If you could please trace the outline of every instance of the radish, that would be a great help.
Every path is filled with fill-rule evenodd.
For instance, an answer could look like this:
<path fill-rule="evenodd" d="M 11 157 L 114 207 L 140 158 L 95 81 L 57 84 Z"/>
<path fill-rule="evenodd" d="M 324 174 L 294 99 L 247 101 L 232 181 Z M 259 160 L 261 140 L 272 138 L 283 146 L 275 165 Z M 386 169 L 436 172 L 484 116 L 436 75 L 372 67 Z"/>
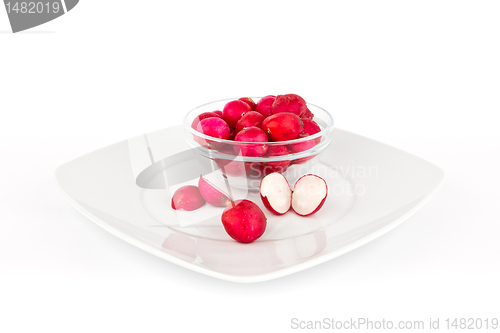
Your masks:
<path fill-rule="evenodd" d="M 313 135 L 317 133 L 321 132 L 321 128 L 314 120 L 310 119 L 306 119 L 302 118 L 303 124 L 303 128 L 302 133 L 310 135 Z M 321 137 L 319 137 L 315 139 L 316 144 L 320 143 L 321 141 Z"/>
<path fill-rule="evenodd" d="M 314 117 L 314 114 L 307 108 L 306 110 L 301 116 L 302 119 L 311 119 L 311 121 Z"/>
<path fill-rule="evenodd" d="M 257 157 L 261 156 L 265 154 L 268 148 L 266 142 L 269 140 L 263 130 L 257 127 L 247 127 L 236 134 L 234 141 L 243 142 L 234 147 L 236 153 L 240 153 L 244 156 Z"/>
<path fill-rule="evenodd" d="M 196 130 L 201 133 L 215 138 L 227 140 L 230 138 L 230 129 L 227 123 L 222 119 L 218 117 L 210 117 L 201 120 L 198 124 Z M 205 147 L 210 148 L 219 148 L 225 144 L 218 142 L 211 140 L 205 139 L 198 136 L 194 136 L 196 142 Z"/>
<path fill-rule="evenodd" d="M 285 177 L 279 173 L 275 172 L 264 177 L 261 182 L 260 189 L 260 193 L 263 204 L 272 213 L 279 215 L 285 214 L 291 207 L 299 216 L 308 216 L 313 214 L 320 210 L 326 200 L 328 191 L 326 181 L 322 178 L 316 175 L 308 174 L 299 178 L 295 184 L 292 192 Z"/>
<path fill-rule="evenodd" d="M 281 173 L 275 172 L 268 175 L 262 179 L 260 186 L 260 193 L 262 201 L 265 207 L 271 212 L 277 215 L 282 215 L 289 211 L 291 206 L 292 196 L 292 191 L 285 177 Z"/>
<path fill-rule="evenodd" d="M 217 117 L 222 118 L 222 114 L 219 115 L 217 112 L 219 111 L 215 111 L 213 112 L 205 112 L 199 115 L 195 118 L 194 119 L 191 126 L 193 129 L 197 129 L 198 123 L 202 120 L 211 117 Z"/>
<path fill-rule="evenodd" d="M 244 97 L 237 99 L 246 103 L 250 106 L 251 110 L 255 110 L 256 106 L 256 104 L 253 100 L 252 98 L 248 97 Z"/>
<path fill-rule="evenodd" d="M 244 199 L 242 200 L 237 200 L 228 205 L 222 214 L 221 220 L 225 230 L 230 237 L 241 243 L 250 243 L 261 237 L 265 230 L 267 225 L 267 219 L 263 211 L 256 204 L 249 200 Z"/>
<path fill-rule="evenodd" d="M 224 175 L 228 176 L 237 177 L 245 175 L 247 173 L 246 162 L 234 160 L 226 159 L 214 159 L 217 165 L 222 171 Z"/>
<path fill-rule="evenodd" d="M 201 176 L 200 176 L 198 184 L 199 191 L 204 200 L 210 204 L 217 207 L 224 207 L 231 203 L 229 196 L 224 193 L 209 181 Z"/>
<path fill-rule="evenodd" d="M 232 129 L 234 129 L 239 119 L 247 112 L 252 111 L 250 106 L 246 103 L 242 101 L 238 100 L 234 100 L 227 103 L 224 107 L 222 111 L 223 115 L 223 118 Z"/>
<path fill-rule="evenodd" d="M 201 207 L 205 204 L 205 200 L 201 195 L 199 190 L 197 186 L 191 185 L 187 185 L 177 189 L 174 193 L 172 197 L 171 203 L 171 207 L 176 210 L 185 211 L 193 211 Z"/>
<path fill-rule="evenodd" d="M 260 99 L 258 103 L 256 104 L 255 111 L 259 112 L 260 113 L 265 117 L 267 117 L 271 115 L 271 108 L 276 98 L 276 97 L 272 95 L 268 95 Z"/>
<path fill-rule="evenodd" d="M 297 153 L 308 150 L 315 146 L 316 144 L 315 140 L 307 140 L 301 142 L 288 145 L 288 147 L 292 153 Z M 309 134 L 302 133 L 298 136 L 297 140 L 298 139 L 304 138 L 309 136 Z"/>
<path fill-rule="evenodd" d="M 298 95 L 294 94 L 286 94 L 284 95 L 278 95 L 275 100 L 272 106 L 271 111 L 272 114 L 275 114 L 283 112 L 287 112 L 292 113 L 300 117 L 301 117 L 305 114 L 307 110 L 307 106 L 306 102 L 303 98 Z"/>
<path fill-rule="evenodd" d="M 245 128 L 250 127 L 261 127 L 262 123 L 265 119 L 263 115 L 255 111 L 252 111 L 248 112 L 237 122 L 236 127 L 236 134 Z"/>
<path fill-rule="evenodd" d="M 267 117 L 263 122 L 261 127 L 263 131 L 268 135 L 269 141 L 285 141 L 292 140 L 297 138 L 301 132 L 303 128 L 303 123 L 300 117 L 292 113 L 283 112 Z"/>
<path fill-rule="evenodd" d="M 227 123 L 222 119 L 218 117 L 210 117 L 202 120 L 198 123 L 197 127 L 197 131 L 211 137 L 227 140 L 230 136 L 230 129 Z"/>
<path fill-rule="evenodd" d="M 291 144 L 288 146 L 291 152 L 293 153 L 297 153 L 302 152 L 308 150 L 312 148 L 317 144 L 316 140 L 322 138 L 316 138 L 318 139 L 311 140 L 307 140 L 302 142 Z M 291 162 L 294 164 L 301 164 L 306 162 L 312 159 L 318 155 L 316 154 L 305 157 L 296 159 Z M 298 138 L 303 138 L 309 136 L 309 134 L 303 133 L 301 133 Z"/>
<path fill-rule="evenodd" d="M 313 214 L 320 210 L 327 198 L 328 188 L 325 180 L 317 175 L 308 174 L 298 179 L 294 187 L 294 191 L 292 197 L 291 207 L 299 216 L 308 216 Z"/>

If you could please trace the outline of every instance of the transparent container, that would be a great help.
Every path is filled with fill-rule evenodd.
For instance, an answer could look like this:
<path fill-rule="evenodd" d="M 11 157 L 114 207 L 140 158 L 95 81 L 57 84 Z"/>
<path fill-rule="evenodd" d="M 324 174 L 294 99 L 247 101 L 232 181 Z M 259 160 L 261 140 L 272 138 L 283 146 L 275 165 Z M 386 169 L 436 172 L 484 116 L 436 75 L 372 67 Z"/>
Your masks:
<path fill-rule="evenodd" d="M 221 170 L 224 177 L 231 180 L 231 186 L 253 190 L 259 190 L 261 179 L 267 174 L 274 172 L 279 172 L 285 175 L 289 181 L 309 172 L 316 162 L 323 151 L 331 144 L 334 121 L 330 113 L 322 108 L 307 102 L 308 109 L 315 115 L 313 119 L 321 128 L 321 132 L 302 138 L 288 141 L 270 142 L 243 142 L 219 139 L 202 134 L 191 127 L 193 120 L 202 113 L 223 110 L 225 104 L 236 99 L 225 99 L 201 105 L 186 114 L 183 121 L 185 138 L 188 144 L 192 147 L 203 157 L 213 161 L 213 168 Z M 305 142 L 313 139 L 315 144 L 312 148 L 299 152 L 286 155 L 269 157 L 265 156 L 259 157 L 243 156 L 240 151 L 241 146 L 263 145 L 268 146 L 288 146 Z M 257 103 L 260 97 L 252 97 Z"/>

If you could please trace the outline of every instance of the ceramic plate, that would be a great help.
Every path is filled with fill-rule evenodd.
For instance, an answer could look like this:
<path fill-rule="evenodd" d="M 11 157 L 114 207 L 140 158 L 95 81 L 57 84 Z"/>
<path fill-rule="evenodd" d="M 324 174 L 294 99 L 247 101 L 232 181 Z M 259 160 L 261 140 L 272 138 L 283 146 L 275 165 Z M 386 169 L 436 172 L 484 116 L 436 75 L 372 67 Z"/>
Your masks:
<path fill-rule="evenodd" d="M 235 199 L 246 197 L 260 205 L 268 218 L 268 227 L 261 239 L 249 244 L 236 243 L 226 234 L 220 221 L 221 209 L 206 205 L 196 213 L 174 211 L 170 206 L 171 193 L 182 184 L 196 184 L 198 174 L 213 174 L 213 165 L 204 161 L 184 142 L 182 125 L 139 136 L 101 149 L 60 166 L 55 172 L 58 185 L 67 198 L 79 211 L 101 227 L 120 238 L 150 253 L 176 264 L 210 276 L 236 282 L 255 282 L 273 279 L 300 271 L 327 261 L 352 250 L 386 233 L 417 211 L 437 190 L 443 182 L 444 172 L 438 167 L 416 156 L 373 140 L 339 129 L 334 130 L 332 142 L 310 171 L 323 177 L 328 183 L 329 193 L 323 208 L 317 213 L 308 217 L 300 217 L 291 211 L 282 216 L 275 216 L 263 208 L 258 192 L 232 193 Z"/>

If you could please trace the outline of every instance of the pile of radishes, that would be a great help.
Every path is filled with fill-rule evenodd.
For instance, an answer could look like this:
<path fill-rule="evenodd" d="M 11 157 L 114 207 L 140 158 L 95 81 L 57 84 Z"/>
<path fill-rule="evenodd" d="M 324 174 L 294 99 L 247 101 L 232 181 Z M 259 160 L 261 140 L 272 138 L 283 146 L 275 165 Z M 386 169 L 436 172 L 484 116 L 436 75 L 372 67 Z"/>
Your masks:
<path fill-rule="evenodd" d="M 215 149 L 223 153 L 251 157 L 270 157 L 282 156 L 305 151 L 312 148 L 321 141 L 321 137 L 292 144 L 271 145 L 266 142 L 284 142 L 307 137 L 320 132 L 322 128 L 313 120 L 314 115 L 308 108 L 305 100 L 297 94 L 285 94 L 276 96 L 271 95 L 263 97 L 256 104 L 251 98 L 245 97 L 228 102 L 221 111 L 206 112 L 199 115 L 193 120 L 191 127 L 197 131 L 211 137 L 238 142 L 238 144 L 226 145 L 222 142 L 203 138 L 195 135 L 196 142 L 209 149 Z M 284 172 L 292 164 L 298 164 L 306 162 L 315 156 L 309 156 L 281 161 L 254 163 L 253 168 L 259 168 L 265 175 L 274 172 Z"/>
<path fill-rule="evenodd" d="M 239 242 L 249 243 L 261 237 L 267 226 L 267 219 L 263 211 L 253 202 L 246 199 L 233 201 L 229 196 L 206 179 L 200 176 L 198 186 L 188 185 L 178 188 L 172 197 L 171 205 L 174 210 L 192 211 L 202 207 L 206 202 L 217 207 L 226 207 L 222 213 L 221 222 L 229 236 Z M 292 191 L 286 178 L 277 171 L 264 177 L 261 182 L 260 189 L 260 195 L 264 206 L 271 212 L 277 215 L 282 215 L 288 212 L 290 208 L 300 216 L 309 216 L 320 210 L 326 199 L 328 191 L 326 181 L 317 175 L 307 174 L 297 180 Z"/>
<path fill-rule="evenodd" d="M 227 142 L 194 135 L 196 142 L 209 149 L 215 149 L 222 153 L 250 157 L 273 157 L 289 155 L 309 150 L 321 141 L 321 137 L 288 144 L 288 141 L 307 137 L 321 132 L 321 127 L 313 120 L 314 115 L 308 108 L 304 99 L 296 94 L 262 97 L 256 104 L 251 98 L 245 97 L 228 102 L 221 111 L 206 112 L 199 115 L 192 121 L 191 127 L 198 132 L 215 139 L 232 140 L 237 144 L 226 144 Z M 248 175 L 250 171 L 261 171 L 264 176 L 260 185 L 260 195 L 264 206 L 271 212 L 277 215 L 283 215 L 291 209 L 302 217 L 316 213 L 323 205 L 326 199 L 328 190 L 326 182 L 319 176 L 309 174 L 302 177 L 295 183 L 293 192 L 282 173 L 292 164 L 304 163 L 315 156 L 302 156 L 288 160 L 257 162 L 245 162 L 221 159 L 214 159 L 225 174 L 238 175 L 242 172 Z M 239 242 L 248 243 L 260 238 L 267 227 L 267 218 L 258 205 L 248 199 L 234 200 L 206 179 L 200 176 L 198 186 L 190 185 L 183 186 L 176 190 L 172 197 L 171 205 L 174 210 L 192 211 L 202 207 L 207 202 L 214 207 L 226 207 L 221 216 L 222 223 L 229 236 Z M 284 144 L 274 144 L 281 141 Z"/>

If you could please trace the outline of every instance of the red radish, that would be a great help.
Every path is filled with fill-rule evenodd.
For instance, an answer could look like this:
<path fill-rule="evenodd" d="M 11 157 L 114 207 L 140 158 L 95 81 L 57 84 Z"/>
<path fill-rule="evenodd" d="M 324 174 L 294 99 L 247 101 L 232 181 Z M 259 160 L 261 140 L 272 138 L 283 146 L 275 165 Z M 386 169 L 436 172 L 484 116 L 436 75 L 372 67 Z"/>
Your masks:
<path fill-rule="evenodd" d="M 235 128 L 238 121 L 246 112 L 252 111 L 249 105 L 243 101 L 237 100 L 228 102 L 223 109 L 223 118 L 231 128 Z"/>
<path fill-rule="evenodd" d="M 307 104 L 303 98 L 295 94 L 286 94 L 284 95 L 278 95 L 272 106 L 271 111 L 272 114 L 275 114 L 283 112 L 287 112 L 292 113 L 300 117 L 306 112 L 307 108 Z"/>
<path fill-rule="evenodd" d="M 310 149 L 316 145 L 316 139 L 313 140 L 308 140 L 298 143 L 291 144 L 287 147 L 289 147 L 291 152 L 294 153 L 298 153 Z M 301 158 L 295 159 L 291 162 L 294 164 L 302 164 L 314 158 L 318 154 L 314 154 L 316 155 L 313 155 Z M 299 138 L 303 138 L 309 136 L 308 134 L 302 133 L 299 136 Z"/>
<path fill-rule="evenodd" d="M 223 174 L 227 175 L 228 176 L 237 177 L 245 175 L 247 172 L 246 166 L 245 162 L 241 161 L 232 160 L 226 159 L 214 159 L 218 167 L 222 170 Z"/>
<path fill-rule="evenodd" d="M 191 126 L 193 129 L 197 129 L 197 126 L 200 121 L 207 118 L 212 117 L 217 117 L 222 118 L 221 114 L 220 116 L 215 112 L 204 112 L 196 117 L 193 121 Z"/>
<path fill-rule="evenodd" d="M 306 119 L 302 118 L 303 124 L 303 128 L 302 133 L 308 134 L 309 135 L 313 135 L 317 133 L 321 132 L 321 128 L 314 120 L 310 119 Z M 315 139 L 316 144 L 320 143 L 321 141 L 321 137 L 319 137 Z"/>
<path fill-rule="evenodd" d="M 302 119 L 312 119 L 314 118 L 314 114 L 308 109 L 306 109 L 306 110 L 301 116 Z"/>
<path fill-rule="evenodd" d="M 251 111 L 249 112 L 248 112 L 237 122 L 236 127 L 236 133 L 237 133 L 247 127 L 251 127 L 255 126 L 260 128 L 265 118 L 263 115 L 255 111 Z"/>
<path fill-rule="evenodd" d="M 218 110 L 217 111 L 213 111 L 213 113 L 217 114 L 221 119 L 222 117 L 222 111 Z"/>
<path fill-rule="evenodd" d="M 271 115 L 271 108 L 277 96 L 269 95 L 260 99 L 258 103 L 256 105 L 255 111 L 256 111 L 260 113 L 265 117 L 267 117 Z"/>
<path fill-rule="evenodd" d="M 309 149 L 315 146 L 316 144 L 315 140 L 307 140 L 297 143 L 295 143 L 288 145 L 289 148 L 292 153 L 297 153 L 308 150 Z M 310 135 L 303 133 L 301 133 L 297 139 L 308 137 Z"/>
<path fill-rule="evenodd" d="M 267 117 L 263 122 L 261 127 L 267 135 L 270 141 L 285 141 L 292 140 L 297 138 L 301 132 L 303 128 L 303 123 L 300 117 L 294 114 L 290 113 L 283 112 Z"/>
<path fill-rule="evenodd" d="M 281 174 L 277 172 L 272 173 L 263 178 L 260 185 L 260 193 L 262 201 L 265 207 L 271 212 L 278 215 L 282 215 L 289 211 L 291 206 L 292 198 L 292 191 L 285 177 Z"/>
<path fill-rule="evenodd" d="M 244 243 L 250 243 L 261 237 L 265 230 L 267 225 L 267 219 L 263 211 L 256 204 L 248 200 L 244 199 L 242 200 L 238 200 L 227 206 L 222 214 L 221 220 L 224 227 L 229 236 L 239 242 Z"/>
<path fill-rule="evenodd" d="M 284 160 L 280 161 L 265 162 L 263 163 L 261 169 L 265 176 L 266 175 L 273 172 L 283 172 L 287 169 L 291 162 L 290 160 Z M 278 156 L 282 156 L 290 154 L 290 151 L 288 147 L 284 145 L 277 146 L 269 145 L 266 154 L 263 156 L 270 158 Z"/>
<path fill-rule="evenodd" d="M 201 195 L 199 190 L 197 186 L 191 185 L 188 185 L 181 187 L 175 191 L 172 197 L 171 204 L 172 208 L 176 210 L 185 211 L 193 211 L 201 207 L 205 204 L 205 200 Z"/>
<path fill-rule="evenodd" d="M 316 144 L 315 140 L 308 140 L 302 142 L 289 145 L 290 150 L 294 153 L 298 153 L 310 149 L 316 145 Z M 318 155 L 319 154 L 315 154 L 309 156 L 292 160 L 293 165 L 294 164 L 302 164 L 312 159 Z M 302 133 L 299 136 L 299 138 L 306 137 L 309 135 Z"/>
<path fill-rule="evenodd" d="M 286 145 L 269 145 L 268 150 L 265 156 L 268 157 L 283 156 L 289 154 L 290 154 L 290 150 L 288 149 Z"/>
<path fill-rule="evenodd" d="M 257 157 L 261 156 L 265 154 L 268 148 L 267 144 L 264 143 L 268 141 L 266 135 L 263 130 L 257 127 L 248 127 L 239 132 L 235 137 L 235 141 L 244 142 L 235 147 L 235 153 L 237 149 L 244 156 Z M 261 144 L 255 144 L 259 142 Z"/>
<path fill-rule="evenodd" d="M 251 110 L 255 110 L 256 104 L 251 98 L 247 97 L 244 97 L 237 99 L 246 103 L 250 106 Z"/>
<path fill-rule="evenodd" d="M 320 210 L 327 198 L 328 188 L 325 180 L 316 175 L 308 174 L 298 179 L 294 186 L 294 191 L 292 197 L 291 207 L 299 216 L 308 216 L 313 214 Z"/>
<path fill-rule="evenodd" d="M 204 134 L 215 138 L 228 140 L 230 133 L 230 129 L 227 123 L 222 119 L 218 117 L 209 117 L 211 118 L 206 118 L 200 121 L 197 127 L 197 131 Z"/>
<path fill-rule="evenodd" d="M 230 198 L 214 185 L 209 181 L 201 176 L 200 176 L 198 184 L 199 191 L 201 195 L 205 200 L 205 201 L 214 206 L 219 207 L 224 207 L 231 203 Z"/>
<path fill-rule="evenodd" d="M 197 126 L 197 131 L 204 134 L 215 138 L 227 140 L 230 136 L 230 131 L 229 127 L 226 122 L 222 119 L 218 117 L 209 117 L 211 118 L 206 118 L 200 121 Z M 196 135 L 194 140 L 204 147 L 213 148 L 217 148 L 223 144 L 218 142 L 202 138 Z"/>

